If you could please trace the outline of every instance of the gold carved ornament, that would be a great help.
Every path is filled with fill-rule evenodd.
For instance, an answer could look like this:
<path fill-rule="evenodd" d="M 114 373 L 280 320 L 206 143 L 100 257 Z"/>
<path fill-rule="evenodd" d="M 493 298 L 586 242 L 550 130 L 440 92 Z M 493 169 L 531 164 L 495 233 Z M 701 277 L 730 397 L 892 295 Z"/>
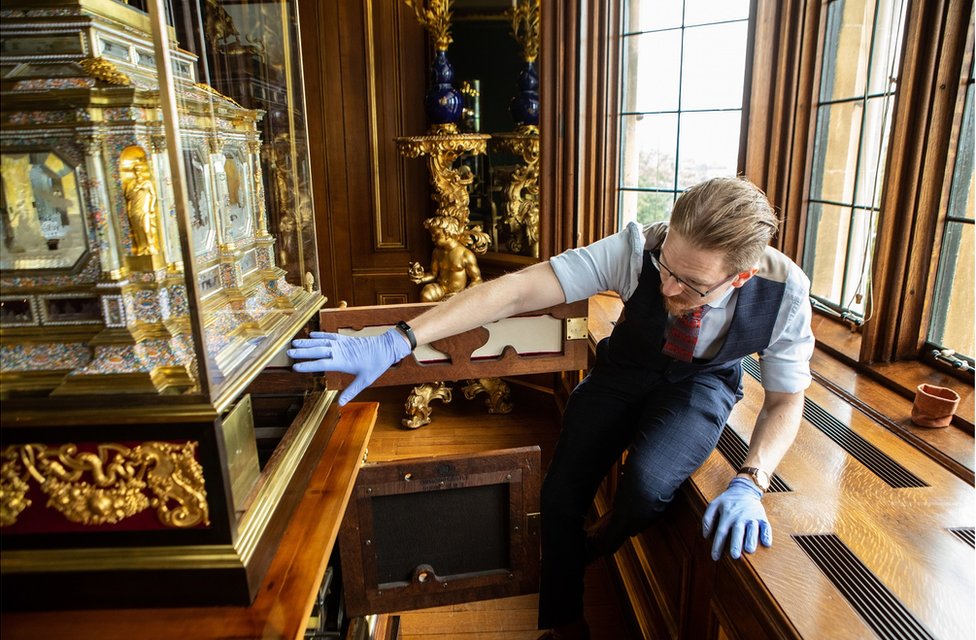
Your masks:
<path fill-rule="evenodd" d="M 418 158 L 426 155 L 428 159 L 428 167 L 434 192 L 431 196 L 437 204 L 436 215 L 453 217 L 466 225 L 469 214 L 469 196 L 468 188 L 474 176 L 466 165 L 457 168 L 453 166 L 456 160 L 465 153 L 484 154 L 487 148 L 487 142 L 490 136 L 482 134 L 461 134 L 457 135 L 438 135 L 420 136 L 396 139 L 401 154 L 408 158 Z"/>
<path fill-rule="evenodd" d="M 155 182 L 148 161 L 142 157 L 131 162 L 128 167 L 120 167 L 123 176 L 123 191 L 132 242 L 132 255 L 157 255 L 160 251 L 159 234 L 159 206 Z"/>
<path fill-rule="evenodd" d="M 47 506 L 55 509 L 70 521 L 88 525 L 115 524 L 150 507 L 155 508 L 160 522 L 169 527 L 184 528 L 210 524 L 202 468 L 195 458 L 196 441 L 180 445 L 164 442 L 147 442 L 133 448 L 114 443 L 100 444 L 95 452 L 80 452 L 74 443 L 52 448 L 42 444 L 11 445 L 0 451 L 0 527 L 14 524 L 20 514 L 32 505 L 26 495 L 32 478 L 48 497 Z"/>
<path fill-rule="evenodd" d="M 521 254 L 524 241 L 538 258 L 539 224 L 539 174 L 540 158 L 538 129 L 532 125 L 523 125 L 515 134 L 499 135 L 493 141 L 500 148 L 522 157 L 524 164 L 520 164 L 513 172 L 506 190 L 506 211 L 502 224 L 508 229 L 509 235 L 507 245 L 510 251 Z"/>
<path fill-rule="evenodd" d="M 452 14 L 451 7 L 453 0 L 404 0 L 406 6 L 413 8 L 420 25 L 428 31 L 433 39 L 436 51 L 446 51 L 452 41 L 450 31 Z"/>
<path fill-rule="evenodd" d="M 131 86 L 131 79 L 124 73 L 119 70 L 113 62 L 101 57 L 90 57 L 80 60 L 78 63 L 90 77 L 103 81 L 107 83 L 122 86 Z"/>
<path fill-rule="evenodd" d="M 523 59 L 527 62 L 534 62 L 538 57 L 540 37 L 540 0 L 519 0 L 514 3 L 511 11 L 512 25 L 512 35 L 522 48 Z"/>

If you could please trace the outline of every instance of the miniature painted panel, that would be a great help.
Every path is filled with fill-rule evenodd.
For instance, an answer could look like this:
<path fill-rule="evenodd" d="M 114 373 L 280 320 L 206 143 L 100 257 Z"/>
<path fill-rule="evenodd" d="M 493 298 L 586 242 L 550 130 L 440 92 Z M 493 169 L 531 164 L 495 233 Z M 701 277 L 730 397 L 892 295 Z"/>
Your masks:
<path fill-rule="evenodd" d="M 0 154 L 2 165 L 2 215 L 0 219 L 3 242 L 0 246 L 0 270 L 70 269 L 75 266 L 88 249 L 79 180 L 75 167 L 54 150 L 6 152 Z"/>

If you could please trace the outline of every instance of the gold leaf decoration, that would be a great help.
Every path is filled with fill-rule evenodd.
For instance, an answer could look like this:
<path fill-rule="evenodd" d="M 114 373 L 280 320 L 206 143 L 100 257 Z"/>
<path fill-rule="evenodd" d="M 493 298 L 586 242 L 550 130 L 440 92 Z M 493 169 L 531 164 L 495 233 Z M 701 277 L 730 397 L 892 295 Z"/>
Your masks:
<path fill-rule="evenodd" d="M 452 41 L 450 31 L 452 15 L 451 10 L 452 0 L 404 0 L 406 6 L 413 8 L 420 25 L 426 29 L 434 40 L 436 51 L 446 51 Z"/>
<path fill-rule="evenodd" d="M 20 462 L 20 455 L 15 447 L 6 447 L 0 455 L 0 504 L 0 527 L 9 525 L 14 523 L 21 512 L 31 506 L 31 501 L 25 497 L 30 485 L 25 479 L 23 467 Z"/>
<path fill-rule="evenodd" d="M 60 512 L 67 520 L 87 525 L 116 524 L 151 507 L 155 508 L 160 522 L 174 528 L 192 527 L 202 523 L 209 526 L 208 508 L 202 469 L 195 458 L 196 442 L 177 444 L 161 442 L 147 442 L 134 448 L 114 443 L 99 444 L 96 453 L 79 451 L 75 443 L 52 447 L 41 444 L 12 445 L 3 450 L 0 471 L 0 527 L 15 524 L 18 515 L 32 505 L 25 497 L 32 478 L 48 497 L 47 506 Z"/>
<path fill-rule="evenodd" d="M 533 62 L 537 59 L 540 45 L 540 0 L 518 0 L 513 6 L 511 11 L 512 21 L 512 35 L 522 48 L 523 58 L 526 62 Z"/>
<path fill-rule="evenodd" d="M 195 443 L 188 443 L 184 446 L 158 442 L 149 442 L 141 446 L 140 456 L 148 467 L 147 482 L 154 495 L 151 505 L 156 509 L 160 521 L 169 526 L 180 528 L 192 527 L 201 523 L 209 525 L 208 510 L 202 470 L 195 458 Z"/>
<path fill-rule="evenodd" d="M 119 70 L 113 62 L 101 57 L 89 57 L 78 61 L 89 76 L 107 83 L 122 86 L 131 86 L 131 79 L 124 73 Z"/>

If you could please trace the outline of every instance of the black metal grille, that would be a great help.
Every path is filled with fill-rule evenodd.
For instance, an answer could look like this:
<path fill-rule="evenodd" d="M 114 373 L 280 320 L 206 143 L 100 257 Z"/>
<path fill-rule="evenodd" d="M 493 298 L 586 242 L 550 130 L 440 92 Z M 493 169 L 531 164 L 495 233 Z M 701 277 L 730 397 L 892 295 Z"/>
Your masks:
<path fill-rule="evenodd" d="M 804 404 L 804 417 L 890 486 L 894 488 L 913 488 L 930 486 L 913 474 L 840 421 L 817 404 L 806 398 Z"/>
<path fill-rule="evenodd" d="M 816 427 L 891 487 L 896 488 L 915 488 L 930 486 L 913 474 L 839 420 L 812 400 L 805 398 L 803 415 L 805 419 Z M 758 363 L 752 356 L 742 359 L 743 369 L 761 383 L 761 374 Z"/>
<path fill-rule="evenodd" d="M 974 533 L 974 527 L 958 527 L 948 529 L 954 536 L 973 547 L 976 548 L 976 533 Z"/>
<path fill-rule="evenodd" d="M 795 541 L 828 578 L 870 628 L 883 640 L 934 640 L 934 636 L 919 621 L 835 534 L 792 535 Z"/>

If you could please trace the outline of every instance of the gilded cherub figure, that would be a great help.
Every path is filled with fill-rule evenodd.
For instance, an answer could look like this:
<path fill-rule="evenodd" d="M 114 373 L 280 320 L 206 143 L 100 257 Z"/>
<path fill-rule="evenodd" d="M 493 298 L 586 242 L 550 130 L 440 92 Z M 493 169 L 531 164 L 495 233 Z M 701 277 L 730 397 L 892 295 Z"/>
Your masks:
<path fill-rule="evenodd" d="M 425 302 L 434 302 L 448 298 L 466 288 L 483 282 L 475 254 L 459 240 L 465 234 L 461 224 L 456 218 L 445 216 L 435 216 L 426 220 L 424 226 L 430 232 L 435 244 L 430 272 L 425 273 L 420 263 L 411 263 L 408 274 L 412 282 L 425 285 L 421 293 L 421 299 Z"/>

